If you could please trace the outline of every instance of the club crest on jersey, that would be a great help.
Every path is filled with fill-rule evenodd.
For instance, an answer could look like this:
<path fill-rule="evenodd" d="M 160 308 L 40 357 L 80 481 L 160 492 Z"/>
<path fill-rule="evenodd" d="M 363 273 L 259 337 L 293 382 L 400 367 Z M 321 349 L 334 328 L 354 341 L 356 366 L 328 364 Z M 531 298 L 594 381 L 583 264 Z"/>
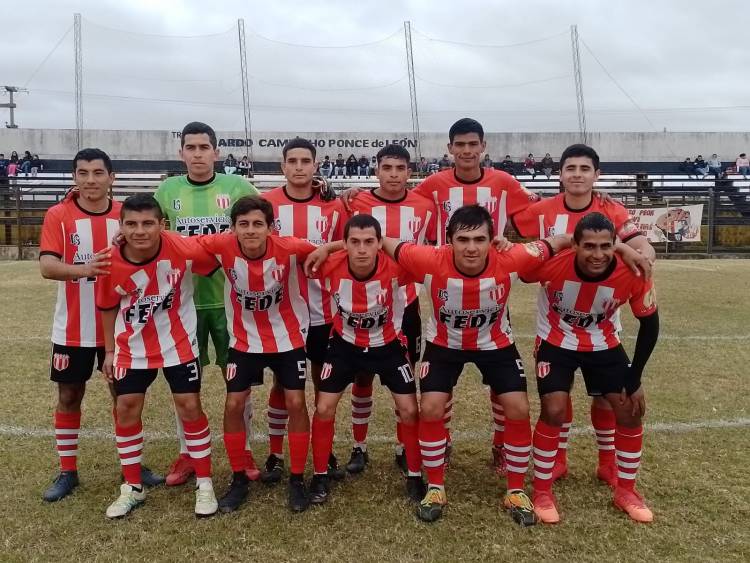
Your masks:
<path fill-rule="evenodd" d="M 421 227 L 422 220 L 421 217 L 413 217 L 408 220 L 407 225 L 409 230 L 414 234 L 418 233 Z"/>
<path fill-rule="evenodd" d="M 549 375 L 551 368 L 551 366 L 549 362 L 540 361 L 542 362 L 537 362 L 536 366 L 537 378 L 542 379 Z"/>
<path fill-rule="evenodd" d="M 324 216 L 319 216 L 315 221 L 316 228 L 322 237 L 327 231 L 328 227 L 328 217 Z"/>
<path fill-rule="evenodd" d="M 231 204 L 231 197 L 227 194 L 220 194 L 216 196 L 216 205 L 221 209 L 225 210 L 229 208 Z"/>
<path fill-rule="evenodd" d="M 497 198 L 493 196 L 486 199 L 485 201 L 479 202 L 482 206 L 486 208 L 489 213 L 492 214 L 497 210 Z"/>
<path fill-rule="evenodd" d="M 376 297 L 376 301 L 378 305 L 382 306 L 386 304 L 388 296 L 388 289 L 384 289 L 379 291 Z"/>
<path fill-rule="evenodd" d="M 80 244 L 80 236 L 76 233 L 71 233 L 69 239 L 70 237 L 70 241 L 71 245 L 75 246 L 79 246 Z"/>
<path fill-rule="evenodd" d="M 180 199 L 174 199 L 172 202 L 172 206 L 174 210 L 179 211 L 182 209 L 182 203 Z"/>
<path fill-rule="evenodd" d="M 430 363 L 428 362 L 423 362 L 420 364 L 419 373 L 419 379 L 423 379 L 428 375 L 429 371 Z"/>
<path fill-rule="evenodd" d="M 444 302 L 448 300 L 448 293 L 447 289 L 439 289 L 438 294 L 438 299 L 439 299 Z"/>
<path fill-rule="evenodd" d="M 172 270 L 168 271 L 166 276 L 169 284 L 174 287 L 179 283 L 181 276 L 181 272 L 177 268 Z"/>
<path fill-rule="evenodd" d="M 60 372 L 64 371 L 68 368 L 70 361 L 70 357 L 68 354 L 54 353 L 53 356 L 53 366 L 56 371 Z"/>
<path fill-rule="evenodd" d="M 494 288 L 489 291 L 489 295 L 490 299 L 496 302 L 501 302 L 505 295 L 505 291 L 504 284 L 499 284 Z"/>
<path fill-rule="evenodd" d="M 237 281 L 238 277 L 237 271 L 233 268 L 229 268 L 228 271 L 228 273 L 232 280 Z"/>
<path fill-rule="evenodd" d="M 541 257 L 543 253 L 543 243 L 539 241 L 535 241 L 535 242 L 523 244 L 525 249 L 532 257 L 537 258 Z"/>
<path fill-rule="evenodd" d="M 281 282 L 283 280 L 285 271 L 285 265 L 280 265 L 278 266 L 272 270 L 272 275 L 273 279 L 277 282 Z"/>
<path fill-rule="evenodd" d="M 442 206 L 445 212 L 449 214 L 451 213 L 452 206 L 450 200 L 447 200 L 442 203 Z"/>
<path fill-rule="evenodd" d="M 123 367 L 115 367 L 113 371 L 114 380 L 115 379 L 119 381 L 125 378 L 127 374 L 127 368 Z"/>
<path fill-rule="evenodd" d="M 277 218 L 276 218 L 273 223 L 273 227 L 275 231 L 280 232 L 282 227 L 281 219 Z"/>
<path fill-rule="evenodd" d="M 330 377 L 332 369 L 332 365 L 331 364 L 326 362 L 323 365 L 320 377 L 321 381 L 328 379 Z"/>
<path fill-rule="evenodd" d="M 237 364 L 235 363 L 228 363 L 226 367 L 226 381 L 230 381 L 236 377 L 237 368 Z"/>

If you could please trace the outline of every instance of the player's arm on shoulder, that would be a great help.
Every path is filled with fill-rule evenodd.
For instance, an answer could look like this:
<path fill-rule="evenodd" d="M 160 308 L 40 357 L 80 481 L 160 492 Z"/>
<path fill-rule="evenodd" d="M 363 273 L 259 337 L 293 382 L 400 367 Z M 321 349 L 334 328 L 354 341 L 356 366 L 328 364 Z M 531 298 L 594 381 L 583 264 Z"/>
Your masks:
<path fill-rule="evenodd" d="M 332 253 L 344 248 L 343 240 L 336 240 L 317 247 L 305 241 L 297 239 L 312 248 L 304 247 L 303 251 L 297 255 L 301 258 L 305 259 L 303 268 L 304 272 L 307 277 L 318 277 L 318 272 L 330 255 Z"/>
<path fill-rule="evenodd" d="M 92 260 L 84 264 L 69 264 L 62 261 L 60 257 L 48 253 L 44 254 L 40 254 L 40 271 L 43 278 L 59 281 L 67 281 L 100 276 L 105 276 L 109 274 L 111 263 L 111 247 L 106 247 L 93 255 Z"/>
<path fill-rule="evenodd" d="M 200 237 L 180 237 L 175 241 L 182 249 L 186 257 L 192 261 L 192 273 L 204 276 L 212 276 L 220 266 L 214 252 L 209 251 L 198 239 Z M 223 234 L 206 235 L 204 236 L 222 237 Z M 221 239 L 214 239 L 215 241 Z"/>
<path fill-rule="evenodd" d="M 656 259 L 656 254 L 654 249 L 648 240 L 646 236 L 639 232 L 631 237 L 624 237 L 620 235 L 621 240 L 642 255 L 653 264 Z M 634 228 L 638 229 L 633 225 Z"/>
<path fill-rule="evenodd" d="M 615 245 L 616 252 L 619 254 L 625 264 L 630 268 L 634 275 L 639 276 L 643 275 L 647 279 L 651 279 L 652 273 L 653 260 L 633 248 L 628 244 L 618 241 Z"/>
<path fill-rule="evenodd" d="M 425 275 L 440 268 L 439 252 L 439 248 L 409 243 L 403 243 L 394 238 L 383 237 L 383 249 L 388 255 L 392 257 L 399 266 L 412 277 L 414 281 L 421 282 Z"/>
<path fill-rule="evenodd" d="M 509 251 L 498 251 L 498 259 L 506 262 L 509 271 L 517 272 L 523 280 L 531 279 L 535 271 L 547 260 L 555 254 L 555 248 L 550 240 L 558 237 L 550 237 L 550 239 L 544 239 L 526 243 L 515 243 Z"/>

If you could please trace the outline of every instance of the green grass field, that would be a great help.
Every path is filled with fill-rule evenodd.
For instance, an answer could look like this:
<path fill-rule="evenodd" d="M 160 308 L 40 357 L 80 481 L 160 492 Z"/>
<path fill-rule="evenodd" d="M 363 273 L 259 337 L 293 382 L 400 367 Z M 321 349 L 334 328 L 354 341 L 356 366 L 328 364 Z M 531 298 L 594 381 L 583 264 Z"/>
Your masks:
<path fill-rule="evenodd" d="M 595 450 L 582 383 L 576 384 L 576 432 L 570 447 L 571 475 L 555 487 L 564 521 L 555 527 L 519 528 L 498 508 L 503 486 L 489 469 L 491 420 L 488 396 L 472 369 L 464 375 L 455 394 L 454 452 L 447 478 L 449 506 L 442 521 L 428 526 L 416 520 L 412 507 L 403 499 L 401 478 L 392 461 L 393 418 L 389 398 L 378 388 L 371 426 L 371 464 L 365 474 L 336 485 L 329 504 L 294 516 L 286 510 L 286 486 L 253 485 L 248 503 L 238 513 L 198 521 L 192 514 L 194 497 L 190 486 L 150 491 L 145 505 L 123 521 L 108 521 L 103 513 L 118 491 L 119 465 L 111 433 L 110 398 L 100 375 L 93 378 L 85 401 L 79 465 L 82 484 L 74 495 L 54 505 L 42 503 L 41 493 L 58 471 L 51 426 L 55 392 L 48 378 L 49 335 L 55 290 L 54 283 L 41 280 L 35 263 L 0 262 L 0 377 L 4 402 L 0 412 L 0 561 L 92 560 L 397 561 L 750 561 L 749 392 L 747 368 L 750 363 L 750 260 L 662 261 L 658 265 L 656 278 L 662 321 L 662 338 L 645 374 L 648 407 L 645 451 L 639 486 L 657 516 L 653 525 L 635 525 L 612 506 L 609 490 L 594 479 Z M 159 378 L 148 396 L 144 424 L 149 435 L 145 448 L 146 464 L 163 473 L 176 452 L 171 402 L 165 382 Z M 218 494 L 224 492 L 230 473 L 220 436 L 224 389 L 218 369 L 209 366 L 204 375 L 204 401 L 214 433 L 214 477 Z M 535 287 L 515 286 L 511 300 L 517 343 L 529 367 L 533 330 Z M 346 461 L 350 442 L 348 399 L 340 404 L 336 451 Z M 265 432 L 266 387 L 255 393 L 255 432 Z M 635 323 L 625 310 L 626 348 L 632 352 Z M 268 453 L 265 440 L 256 440 L 255 455 L 260 463 Z M 534 383 L 530 381 L 533 421 L 539 412 Z"/>

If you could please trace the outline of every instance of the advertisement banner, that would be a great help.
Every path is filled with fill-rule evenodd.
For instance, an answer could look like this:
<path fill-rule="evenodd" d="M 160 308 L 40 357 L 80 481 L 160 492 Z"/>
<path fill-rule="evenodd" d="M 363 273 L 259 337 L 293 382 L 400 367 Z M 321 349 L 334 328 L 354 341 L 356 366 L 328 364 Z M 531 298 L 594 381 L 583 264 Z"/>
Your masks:
<path fill-rule="evenodd" d="M 699 242 L 700 240 L 703 204 L 683 206 L 641 209 L 628 209 L 632 222 L 640 229 L 650 242 Z"/>

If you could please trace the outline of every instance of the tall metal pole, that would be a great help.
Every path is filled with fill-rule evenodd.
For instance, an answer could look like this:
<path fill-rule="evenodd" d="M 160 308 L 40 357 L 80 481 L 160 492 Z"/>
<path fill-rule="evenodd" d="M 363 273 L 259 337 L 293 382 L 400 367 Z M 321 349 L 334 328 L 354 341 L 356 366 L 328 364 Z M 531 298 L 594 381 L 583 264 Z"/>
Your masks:
<path fill-rule="evenodd" d="M 254 163 L 251 133 L 250 98 L 248 79 L 246 52 L 246 45 L 244 19 L 240 18 L 238 21 L 238 31 L 241 72 L 241 80 L 243 100 L 244 129 L 245 139 L 245 153 L 251 163 Z"/>
<path fill-rule="evenodd" d="M 587 131 L 584 99 L 581 70 L 577 25 L 571 25 L 571 39 L 575 85 L 576 91 L 579 131 L 582 143 L 587 144 Z"/>
<path fill-rule="evenodd" d="M 411 28 L 410 21 L 405 21 L 404 26 L 407 62 L 407 67 L 409 82 L 412 128 L 413 136 L 416 146 L 416 157 L 418 163 L 421 159 L 421 148 L 419 123 L 415 77 L 413 55 Z"/>
<path fill-rule="evenodd" d="M 82 74 L 83 67 L 82 56 L 81 29 L 81 14 L 77 12 L 74 16 L 74 42 L 75 64 L 75 92 L 76 138 L 77 151 L 83 148 L 83 112 L 82 91 L 83 87 Z"/>

